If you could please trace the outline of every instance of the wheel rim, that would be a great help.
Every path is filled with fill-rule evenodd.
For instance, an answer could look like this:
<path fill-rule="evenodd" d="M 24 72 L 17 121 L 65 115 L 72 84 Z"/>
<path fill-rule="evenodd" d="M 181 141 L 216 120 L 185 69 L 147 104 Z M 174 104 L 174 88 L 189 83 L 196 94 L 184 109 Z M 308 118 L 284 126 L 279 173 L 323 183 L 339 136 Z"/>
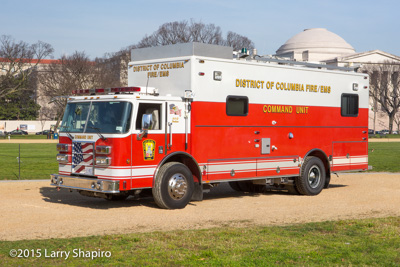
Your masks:
<path fill-rule="evenodd" d="M 187 192 L 187 181 L 185 176 L 181 174 L 177 173 L 179 174 L 175 174 L 169 179 L 168 186 L 168 191 L 171 198 L 175 200 L 178 200 L 184 197 Z"/>
<path fill-rule="evenodd" d="M 313 165 L 310 169 L 308 175 L 308 182 L 311 188 L 316 188 L 320 184 L 321 176 L 321 171 L 319 167 L 315 165 Z"/>

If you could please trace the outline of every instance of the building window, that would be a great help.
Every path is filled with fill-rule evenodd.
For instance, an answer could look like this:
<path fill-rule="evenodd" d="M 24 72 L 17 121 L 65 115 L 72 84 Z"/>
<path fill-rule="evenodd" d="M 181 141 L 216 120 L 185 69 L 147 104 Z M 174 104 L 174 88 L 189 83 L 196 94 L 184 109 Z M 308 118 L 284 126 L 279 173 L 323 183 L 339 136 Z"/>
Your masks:
<path fill-rule="evenodd" d="M 229 116 L 247 116 L 248 112 L 248 97 L 242 96 L 228 96 L 226 100 L 226 114 Z"/>
<path fill-rule="evenodd" d="M 345 117 L 357 117 L 359 112 L 359 96 L 356 94 L 342 94 L 341 101 L 341 115 Z"/>

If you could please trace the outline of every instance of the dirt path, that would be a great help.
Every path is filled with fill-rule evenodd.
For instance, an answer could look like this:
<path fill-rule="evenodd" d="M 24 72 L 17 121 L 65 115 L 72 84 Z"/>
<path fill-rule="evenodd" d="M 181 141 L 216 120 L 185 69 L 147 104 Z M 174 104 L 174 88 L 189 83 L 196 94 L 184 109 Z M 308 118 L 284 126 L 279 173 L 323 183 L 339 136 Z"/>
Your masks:
<path fill-rule="evenodd" d="M 332 187 L 323 191 L 320 195 L 313 197 L 290 195 L 283 192 L 273 192 L 260 195 L 253 195 L 234 192 L 228 185 L 224 184 L 205 195 L 205 200 L 201 202 L 193 202 L 183 210 L 163 210 L 158 208 L 151 197 L 139 200 L 129 199 L 123 202 L 111 202 L 101 199 L 84 197 L 75 192 L 71 193 L 64 189 L 59 192 L 49 186 L 49 181 L 4 181 L 0 182 L 0 240 L 40 239 L 152 231 L 156 230 L 193 229 L 225 226 L 268 225 L 279 225 L 305 222 L 359 218 L 393 216 L 400 216 L 400 174 L 365 173 L 361 174 L 345 174 L 332 178 Z"/>

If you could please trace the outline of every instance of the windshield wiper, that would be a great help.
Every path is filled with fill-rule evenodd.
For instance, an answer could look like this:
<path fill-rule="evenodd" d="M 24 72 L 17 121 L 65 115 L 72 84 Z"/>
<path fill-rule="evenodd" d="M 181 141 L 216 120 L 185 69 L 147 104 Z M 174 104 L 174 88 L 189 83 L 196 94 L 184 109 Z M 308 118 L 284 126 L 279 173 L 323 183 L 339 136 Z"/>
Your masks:
<path fill-rule="evenodd" d="M 68 137 L 72 140 L 74 139 L 74 138 L 68 130 L 69 127 L 64 127 L 64 130 Z"/>
<path fill-rule="evenodd" d="M 96 132 L 103 141 L 105 141 L 108 139 L 104 137 L 101 133 L 100 128 L 89 126 L 88 127 L 88 128 L 96 130 Z"/>

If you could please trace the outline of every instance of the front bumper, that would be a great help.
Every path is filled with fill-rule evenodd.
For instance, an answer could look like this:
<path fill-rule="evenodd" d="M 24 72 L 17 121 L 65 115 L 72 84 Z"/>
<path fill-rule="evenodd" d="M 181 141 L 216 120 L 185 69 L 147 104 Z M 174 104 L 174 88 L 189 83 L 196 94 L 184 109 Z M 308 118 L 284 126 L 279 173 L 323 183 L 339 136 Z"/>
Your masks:
<path fill-rule="evenodd" d="M 88 178 L 73 176 L 62 175 L 56 174 L 51 174 L 51 185 L 56 187 L 73 189 L 97 192 L 110 193 L 120 193 L 119 188 L 119 181 L 111 180 L 105 180 L 92 178 Z"/>

